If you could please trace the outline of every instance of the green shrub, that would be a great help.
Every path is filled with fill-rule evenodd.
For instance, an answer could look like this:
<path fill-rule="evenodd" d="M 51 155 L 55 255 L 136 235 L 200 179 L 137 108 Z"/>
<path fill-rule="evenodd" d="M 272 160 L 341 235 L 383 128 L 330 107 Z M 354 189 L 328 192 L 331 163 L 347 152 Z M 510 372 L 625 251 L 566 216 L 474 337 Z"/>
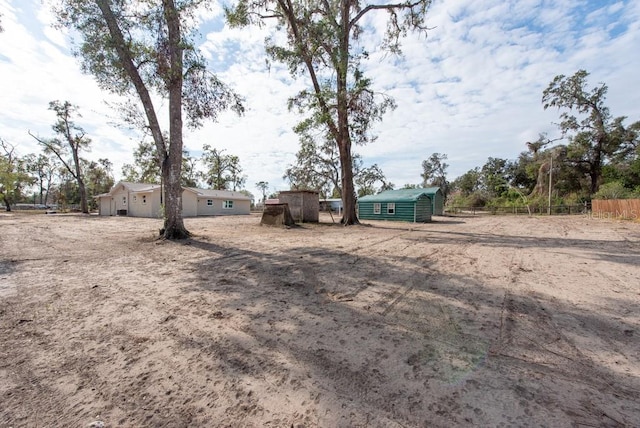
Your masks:
<path fill-rule="evenodd" d="M 611 181 L 613 182 L 606 183 L 600 186 L 598 192 L 593 195 L 593 199 L 626 199 L 632 197 L 634 192 L 624 187 L 621 181 Z"/>

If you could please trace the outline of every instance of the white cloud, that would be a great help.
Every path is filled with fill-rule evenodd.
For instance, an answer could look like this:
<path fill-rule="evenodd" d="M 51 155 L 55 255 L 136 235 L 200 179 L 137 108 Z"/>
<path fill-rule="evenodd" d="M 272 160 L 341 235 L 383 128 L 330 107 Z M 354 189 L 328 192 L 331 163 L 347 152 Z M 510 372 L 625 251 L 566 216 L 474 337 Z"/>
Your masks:
<path fill-rule="evenodd" d="M 77 125 L 83 127 L 94 142 L 92 151 L 85 156 L 92 160 L 107 156 L 116 166 L 131 160 L 131 152 L 127 146 L 131 137 L 121 130 L 108 126 L 105 119 L 112 113 L 102 102 L 110 96 L 100 90 L 91 77 L 82 74 L 76 59 L 70 56 L 66 41 L 47 27 L 27 27 L 20 19 L 24 17 L 37 15 L 42 24 L 52 22 L 52 18 L 46 8 L 39 5 L 20 3 L 24 10 L 13 8 L 5 2 L 0 3 L 5 31 L 0 34 L 0 78 L 3 94 L 0 98 L 0 121 L 3 138 L 17 146 L 20 154 L 36 153 L 41 149 L 28 132 L 47 138 L 53 135 L 51 127 L 55 120 L 55 114 L 48 109 L 49 102 L 55 100 L 66 100 L 78 106 L 81 117 L 74 119 Z M 30 19 L 31 25 L 39 21 Z"/>

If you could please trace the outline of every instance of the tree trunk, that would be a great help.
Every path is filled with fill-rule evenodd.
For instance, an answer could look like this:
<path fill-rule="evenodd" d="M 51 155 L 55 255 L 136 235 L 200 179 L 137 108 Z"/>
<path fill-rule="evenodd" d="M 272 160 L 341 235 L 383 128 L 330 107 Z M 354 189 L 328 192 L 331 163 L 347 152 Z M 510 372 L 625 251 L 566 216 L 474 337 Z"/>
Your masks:
<path fill-rule="evenodd" d="M 349 225 L 360 224 L 356 214 L 356 203 L 354 183 L 353 184 L 352 158 L 350 148 L 350 144 L 343 144 L 340 145 L 340 155 L 342 175 L 342 191 L 343 215 L 341 222 L 344 226 Z"/>
<path fill-rule="evenodd" d="M 81 204 L 81 209 L 82 213 L 87 214 L 89 213 L 87 198 L 86 187 L 84 182 L 82 178 L 78 178 L 77 182 L 78 182 L 80 200 Z"/>
<path fill-rule="evenodd" d="M 11 212 L 11 207 L 10 202 L 6 197 L 3 197 L 3 198 L 5 205 L 5 211 L 7 212 Z"/>
<path fill-rule="evenodd" d="M 80 166 L 80 160 L 78 154 L 78 148 L 70 141 L 72 145 L 74 164 L 75 162 L 75 176 L 78 186 L 81 208 L 81 212 L 87 214 L 89 213 L 87 199 L 86 187 L 84 181 L 82 172 Z"/>
<path fill-rule="evenodd" d="M 43 201 L 44 191 L 44 186 L 43 179 L 41 176 L 39 179 L 39 202 L 41 205 L 45 203 Z"/>
<path fill-rule="evenodd" d="M 591 195 L 595 194 L 599 190 L 599 186 L 602 173 L 602 163 L 604 147 L 604 139 L 605 141 L 604 130 L 599 136 L 597 141 L 595 153 L 593 161 L 589 164 L 590 188 Z"/>
<path fill-rule="evenodd" d="M 51 178 L 50 176 L 47 182 L 47 186 L 44 195 L 44 204 L 48 206 L 49 204 L 49 198 L 51 183 Z"/>
<path fill-rule="evenodd" d="M 348 118 L 348 99 L 347 78 L 349 58 L 349 24 L 350 2 L 343 0 L 341 6 L 341 35 L 339 53 L 339 66 L 336 71 L 337 108 L 338 124 L 338 144 L 341 166 L 341 175 L 343 211 L 343 215 L 341 222 L 344 226 L 358 224 L 359 223 L 356 213 L 356 201 L 355 190 L 353 180 L 353 166 L 349 125 Z"/>
<path fill-rule="evenodd" d="M 592 165 L 592 167 L 589 173 L 590 179 L 590 193 L 591 195 L 596 194 L 599 189 L 599 185 L 601 172 L 599 167 L 595 165 Z"/>
<path fill-rule="evenodd" d="M 164 204 L 164 226 L 160 233 L 163 238 L 172 240 L 179 239 L 187 239 L 191 234 L 185 229 L 182 213 L 182 194 L 183 190 L 179 178 L 176 181 L 175 176 L 180 177 L 180 162 L 177 163 L 178 167 L 168 159 L 163 170 L 163 180 L 165 184 L 164 189 L 165 193 Z"/>
<path fill-rule="evenodd" d="M 161 236 L 167 239 L 184 239 L 191 235 L 185 228 L 182 216 L 182 188 L 180 184 L 182 161 L 182 118 L 181 114 L 182 100 L 182 55 L 179 16 L 173 0 L 163 0 L 164 17 L 168 27 L 170 75 L 168 77 L 170 130 L 169 135 L 169 150 L 164 139 L 150 94 L 132 59 L 126 43 L 112 11 L 108 0 L 96 0 L 108 26 L 111 35 L 114 40 L 114 46 L 125 70 L 130 78 L 141 100 L 157 150 L 158 160 L 162 170 L 162 176 L 165 185 L 164 214 L 165 218 L 164 227 L 161 231 Z"/>
<path fill-rule="evenodd" d="M 534 188 L 529 197 L 541 196 L 548 192 L 548 179 L 550 164 L 545 162 L 540 165 L 538 171 L 537 180 Z"/>
<path fill-rule="evenodd" d="M 190 234 L 185 227 L 182 215 L 182 194 L 183 190 L 181 184 L 182 154 L 183 145 L 182 136 L 182 96 L 183 74 L 183 51 L 181 45 L 180 25 L 178 12 L 173 0 L 163 0 L 164 14 L 168 29 L 170 72 L 168 81 L 169 99 L 169 152 L 163 169 L 163 173 L 166 185 L 165 222 L 162 236 L 166 239 L 183 239 L 188 238 Z"/>

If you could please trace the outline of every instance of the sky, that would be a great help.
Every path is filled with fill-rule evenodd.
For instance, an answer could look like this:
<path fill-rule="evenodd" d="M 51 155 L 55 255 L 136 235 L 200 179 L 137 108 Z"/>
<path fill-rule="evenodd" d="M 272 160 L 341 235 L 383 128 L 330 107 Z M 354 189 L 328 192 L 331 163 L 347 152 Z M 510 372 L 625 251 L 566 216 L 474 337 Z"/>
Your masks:
<path fill-rule="evenodd" d="M 529 141 L 535 141 L 540 133 L 557 136 L 558 109 L 543 110 L 541 94 L 557 74 L 571 75 L 582 68 L 589 72 L 589 88 L 605 83 L 609 89 L 606 103 L 613 116 L 628 116 L 626 124 L 640 120 L 640 1 L 512 0 L 435 0 L 428 13 L 428 35 L 408 34 L 402 42 L 403 57 L 391 56 L 380 49 L 386 18 L 384 11 L 366 15 L 365 32 L 360 42 L 371 54 L 362 67 L 377 91 L 393 97 L 398 105 L 373 128 L 378 140 L 353 149 L 362 156 L 365 166 L 377 163 L 395 186 L 421 183 L 422 162 L 435 152 L 447 155 L 449 180 L 485 163 L 488 157 L 515 159 Z M 71 101 L 83 116 L 75 119 L 93 141 L 88 159 L 108 158 L 113 164 L 116 181 L 121 178 L 122 165 L 133 161 L 132 153 L 140 141 L 140 135 L 117 124 L 122 123 L 115 105 L 121 99 L 99 89 L 92 76 L 81 73 L 79 60 L 71 54 L 73 41 L 62 31 L 52 26 L 54 19 L 47 0 L 0 0 L 0 18 L 4 32 L 0 33 L 0 137 L 15 146 L 20 156 L 41 151 L 29 132 L 44 138 L 53 136 L 54 113 L 47 108 L 51 100 Z M 212 1 L 212 8 L 201 15 L 200 48 L 217 76 L 245 98 L 246 113 L 240 117 L 228 111 L 220 115 L 216 123 L 207 123 L 198 130 L 185 129 L 184 144 L 191 154 L 199 157 L 204 143 L 238 156 L 246 178 L 246 188 L 256 196 L 261 194 L 254 183 L 268 181 L 272 192 L 289 189 L 282 177 L 286 168 L 294 162 L 299 140 L 291 128 L 303 117 L 287 109 L 287 99 L 306 87 L 305 78 L 293 79 L 282 63 L 267 64 L 263 40 L 274 28 L 230 29 L 225 25 L 221 5 Z M 158 108 L 167 111 L 166 102 Z"/>

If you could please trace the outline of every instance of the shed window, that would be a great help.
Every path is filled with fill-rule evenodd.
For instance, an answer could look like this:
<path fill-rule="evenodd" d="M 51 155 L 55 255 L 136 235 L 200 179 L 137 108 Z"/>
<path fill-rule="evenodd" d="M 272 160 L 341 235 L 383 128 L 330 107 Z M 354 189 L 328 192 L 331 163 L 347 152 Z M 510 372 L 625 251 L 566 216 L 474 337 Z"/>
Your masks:
<path fill-rule="evenodd" d="M 233 209 L 233 201 L 231 200 L 225 200 L 224 203 L 223 208 L 226 209 Z"/>
<path fill-rule="evenodd" d="M 208 199 L 207 202 L 207 206 L 213 206 L 213 201 L 212 199 Z"/>
<path fill-rule="evenodd" d="M 373 206 L 373 213 L 376 214 L 380 214 L 381 212 L 381 204 L 379 203 L 374 203 Z"/>
<path fill-rule="evenodd" d="M 127 201 L 127 197 L 125 196 L 123 196 L 122 199 L 122 205 L 126 205 Z"/>
<path fill-rule="evenodd" d="M 142 204 L 146 204 L 147 202 L 147 200 L 146 195 L 142 195 Z"/>
<path fill-rule="evenodd" d="M 395 214 L 395 203 L 388 203 L 387 206 L 387 213 L 390 214 Z"/>
<path fill-rule="evenodd" d="M 136 203 L 137 201 L 137 197 L 135 194 L 133 197 L 133 202 Z"/>

